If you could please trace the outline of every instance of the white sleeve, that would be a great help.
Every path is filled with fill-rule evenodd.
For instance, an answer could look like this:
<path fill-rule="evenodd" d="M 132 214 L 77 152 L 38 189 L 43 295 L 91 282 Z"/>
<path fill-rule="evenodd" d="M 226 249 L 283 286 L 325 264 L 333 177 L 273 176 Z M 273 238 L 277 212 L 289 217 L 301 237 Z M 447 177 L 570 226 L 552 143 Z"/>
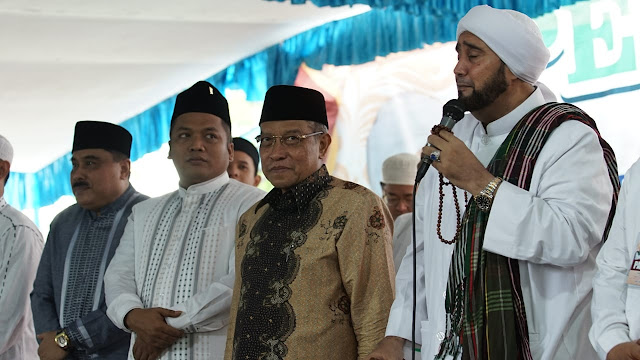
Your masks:
<path fill-rule="evenodd" d="M 504 181 L 497 190 L 485 233 L 484 250 L 511 258 L 539 264 L 550 264 L 560 266 L 574 266 L 585 261 L 592 249 L 600 243 L 611 205 L 613 191 L 597 135 L 592 129 L 577 121 L 567 121 L 561 125 L 550 135 L 535 164 L 530 190 L 527 191 Z"/>
<path fill-rule="evenodd" d="M 25 326 L 25 311 L 31 311 L 29 304 L 29 296 L 33 287 L 33 283 L 43 247 L 43 238 L 37 230 L 18 225 L 10 228 L 2 235 L 0 254 L 4 255 L 0 269 L 0 316 L 0 322 L 2 326 L 0 333 L 0 354 L 5 353 L 18 342 L 24 340 L 22 336 L 16 336 L 16 332 L 22 332 Z"/>
<path fill-rule="evenodd" d="M 399 269 L 396 275 L 395 283 L 396 287 L 395 298 L 391 308 L 385 336 L 397 336 L 411 341 L 412 336 L 411 331 L 413 315 L 413 261 L 414 255 L 412 242 L 410 242 L 403 258 Z M 425 281 L 424 266 L 424 222 L 423 224 L 424 205 L 417 199 L 423 199 L 425 195 L 421 193 L 427 186 L 422 186 L 418 188 L 416 196 L 416 265 L 417 291 L 416 324 L 415 335 L 417 344 L 421 342 L 421 334 L 420 327 L 421 321 L 427 321 L 427 311 Z M 412 225 L 410 220 L 410 233 L 412 238 Z"/>
<path fill-rule="evenodd" d="M 217 281 L 213 282 L 205 289 L 197 293 L 191 297 L 185 302 L 172 307 L 171 309 L 184 312 L 179 317 L 173 318 L 169 317 L 165 318 L 166 323 L 175 328 L 182 329 L 188 332 L 204 332 L 217 330 L 229 324 L 233 285 L 235 280 L 235 251 L 231 251 L 229 255 L 229 262 L 228 273 L 222 277 Z"/>
<path fill-rule="evenodd" d="M 589 335 L 592 344 L 601 358 L 605 359 L 608 352 L 617 344 L 632 341 L 629 334 L 629 327 L 625 311 L 626 307 L 627 289 L 626 281 L 636 248 L 639 237 L 635 224 L 637 220 L 637 204 L 638 196 L 633 194 L 640 191 L 634 183 L 630 175 L 626 175 L 621 191 L 617 210 L 608 239 L 603 246 L 597 258 L 598 269 L 593 281 L 593 289 L 592 312 L 593 323 Z M 633 166 L 640 170 L 640 162 Z"/>
<path fill-rule="evenodd" d="M 144 308 L 142 302 L 137 293 L 137 289 L 135 279 L 135 212 L 135 206 L 126 225 L 118 247 L 108 267 L 104 277 L 105 289 L 105 298 L 107 305 L 107 315 L 116 326 L 123 330 L 130 332 L 124 324 L 124 319 L 128 312 L 136 308 Z"/>
<path fill-rule="evenodd" d="M 413 213 L 407 213 L 399 216 L 394 222 L 393 241 L 392 245 L 394 265 L 396 273 L 398 272 L 400 265 L 405 254 L 406 254 L 407 248 L 412 247 L 412 229 L 413 225 L 412 223 Z"/>

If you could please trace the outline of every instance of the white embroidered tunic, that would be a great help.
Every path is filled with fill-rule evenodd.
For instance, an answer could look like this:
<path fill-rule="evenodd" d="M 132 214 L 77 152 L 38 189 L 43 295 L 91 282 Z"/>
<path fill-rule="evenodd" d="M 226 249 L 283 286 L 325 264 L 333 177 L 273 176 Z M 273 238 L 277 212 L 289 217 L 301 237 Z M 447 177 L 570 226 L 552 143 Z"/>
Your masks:
<path fill-rule="evenodd" d="M 119 327 L 127 331 L 123 321 L 127 313 L 134 308 L 162 307 L 184 312 L 177 318 L 166 318 L 167 324 L 185 331 L 185 335 L 163 353 L 161 359 L 216 359 L 223 358 L 234 277 L 234 249 L 235 227 L 239 216 L 265 195 L 263 191 L 230 179 L 226 172 L 214 179 L 141 203 L 134 208 L 119 247 L 107 271 L 105 282 L 109 318 Z M 134 359 L 131 350 L 128 358 Z M 136 338 L 133 333 L 132 347 Z"/>
<path fill-rule="evenodd" d="M 38 358 L 37 351 L 38 345 L 35 339 L 35 334 L 29 296 L 42 251 L 44 242 L 42 236 L 36 226 L 23 214 L 6 203 L 5 199 L 0 195 L 0 325 L 0 360 L 21 359 L 29 360 Z"/>

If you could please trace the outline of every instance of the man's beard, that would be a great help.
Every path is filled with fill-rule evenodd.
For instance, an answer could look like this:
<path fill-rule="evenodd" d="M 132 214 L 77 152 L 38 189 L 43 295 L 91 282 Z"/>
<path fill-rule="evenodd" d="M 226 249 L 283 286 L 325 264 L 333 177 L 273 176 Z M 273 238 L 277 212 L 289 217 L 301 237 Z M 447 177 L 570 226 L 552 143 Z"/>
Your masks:
<path fill-rule="evenodd" d="M 474 111 L 483 109 L 492 104 L 500 95 L 506 91 L 508 86 L 505 74 L 505 65 L 503 62 L 499 69 L 495 72 L 482 89 L 477 90 L 474 88 L 471 94 L 465 97 L 459 95 L 459 99 L 465 106 L 467 111 L 473 112 Z"/>

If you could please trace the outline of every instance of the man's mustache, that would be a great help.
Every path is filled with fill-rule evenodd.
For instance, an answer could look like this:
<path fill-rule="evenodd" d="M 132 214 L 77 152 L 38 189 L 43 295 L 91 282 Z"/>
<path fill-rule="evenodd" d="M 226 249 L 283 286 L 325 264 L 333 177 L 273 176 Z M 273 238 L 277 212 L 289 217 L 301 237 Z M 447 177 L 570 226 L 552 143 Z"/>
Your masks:
<path fill-rule="evenodd" d="M 89 183 L 85 181 L 77 181 L 72 184 L 72 188 L 81 187 L 88 187 L 89 185 Z"/>

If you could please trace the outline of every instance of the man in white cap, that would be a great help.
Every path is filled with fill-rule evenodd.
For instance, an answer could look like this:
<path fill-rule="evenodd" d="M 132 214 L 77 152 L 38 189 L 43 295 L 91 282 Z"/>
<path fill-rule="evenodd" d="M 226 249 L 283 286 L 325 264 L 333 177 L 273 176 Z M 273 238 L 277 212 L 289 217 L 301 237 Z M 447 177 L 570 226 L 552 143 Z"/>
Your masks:
<path fill-rule="evenodd" d="M 411 243 L 412 237 L 412 228 L 413 186 L 416 178 L 417 166 L 420 160 L 418 155 L 406 153 L 400 153 L 389 157 L 383 162 L 381 187 L 383 192 L 383 198 L 387 205 L 394 220 L 393 249 L 393 256 L 396 273 L 398 270 L 402 259 L 406 251 L 407 246 Z"/>
<path fill-rule="evenodd" d="M 382 177 L 381 186 L 383 193 L 383 198 L 387 205 L 394 220 L 395 220 L 401 215 L 412 211 L 413 201 L 413 187 L 417 170 L 417 166 L 420 159 L 416 154 L 400 153 L 392 156 L 384 160 L 382 167 Z"/>
<path fill-rule="evenodd" d="M 457 32 L 458 63 L 454 69 L 459 99 L 470 112 L 449 131 L 435 127 L 422 152 L 435 161 L 420 185 L 416 200 L 417 251 L 407 251 L 396 279 L 396 298 L 391 311 L 385 338 L 370 357 L 374 359 L 401 359 L 404 341 L 412 338 L 412 265 L 414 255 L 417 260 L 417 292 L 416 339 L 422 346 L 422 359 L 595 359 L 597 355 L 589 342 L 591 283 L 595 268 L 595 257 L 612 219 L 619 186 L 615 157 L 610 147 L 599 135 L 592 119 L 578 108 L 569 104 L 547 103 L 537 80 L 547 64 L 549 53 L 534 22 L 524 14 L 510 10 L 499 10 L 483 5 L 472 8 L 459 22 Z"/>
<path fill-rule="evenodd" d="M 0 265 L 0 316 L 0 322 L 2 326 L 0 333 L 0 360 L 27 359 L 38 359 L 37 353 L 38 345 L 36 341 L 32 315 L 29 297 L 44 243 L 41 234 L 35 225 L 23 214 L 7 204 L 3 196 L 5 186 L 9 177 L 10 168 L 13 157 L 13 148 L 7 139 L 0 134 Z"/>
<path fill-rule="evenodd" d="M 601 359 L 618 360 L 640 359 L 640 309 L 638 305 L 640 298 L 640 225 L 638 221 L 638 201 L 640 201 L 640 159 L 626 173 L 620 193 L 620 200 L 607 242 L 603 246 L 597 257 L 598 270 L 593 280 L 593 293 L 592 312 L 593 324 L 590 331 L 590 340 Z"/>

